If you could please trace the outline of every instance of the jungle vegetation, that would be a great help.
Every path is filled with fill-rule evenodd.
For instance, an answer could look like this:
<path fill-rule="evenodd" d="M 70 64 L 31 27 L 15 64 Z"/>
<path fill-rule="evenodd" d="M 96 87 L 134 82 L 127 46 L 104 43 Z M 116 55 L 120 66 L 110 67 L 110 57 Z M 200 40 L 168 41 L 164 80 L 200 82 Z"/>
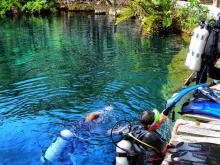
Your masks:
<path fill-rule="evenodd" d="M 176 5 L 176 0 L 134 0 L 126 7 L 122 7 L 121 12 L 116 22 L 117 24 L 132 17 L 136 17 L 140 19 L 142 28 L 144 33 L 148 34 L 157 33 L 163 33 L 169 31 L 184 29 L 185 30 L 189 30 L 197 26 L 200 21 L 208 19 L 206 17 L 206 16 L 208 12 L 208 8 L 201 5 L 199 0 L 189 0 L 189 5 L 184 7 L 181 7 L 177 8 Z"/>
<path fill-rule="evenodd" d="M 27 13 L 40 14 L 44 12 L 52 12 L 56 11 L 57 0 L 1 0 L 0 3 L 0 16 L 8 15 L 12 15 L 22 13 Z"/>
<path fill-rule="evenodd" d="M 116 23 L 117 24 L 133 17 L 139 19 L 141 23 L 141 27 L 143 34 L 150 34 L 172 32 L 182 30 L 189 30 L 193 28 L 198 25 L 201 20 L 206 20 L 206 16 L 208 11 L 207 7 L 202 6 L 199 0 L 189 0 L 189 5 L 185 7 L 177 8 L 176 5 L 176 0 L 122 0 L 118 1 L 112 0 L 98 0 L 94 1 L 81 1 L 86 4 L 91 3 L 94 5 L 103 1 L 110 5 L 109 8 L 117 8 L 120 12 L 117 14 Z M 78 2 L 80 4 L 82 4 L 80 0 L 74 0 L 76 1 L 68 0 L 13 0 L 0 0 L 0 16 L 20 14 L 22 13 L 29 14 L 35 14 L 40 15 L 44 13 L 48 13 L 55 12 L 62 3 L 66 3 L 67 5 Z"/>

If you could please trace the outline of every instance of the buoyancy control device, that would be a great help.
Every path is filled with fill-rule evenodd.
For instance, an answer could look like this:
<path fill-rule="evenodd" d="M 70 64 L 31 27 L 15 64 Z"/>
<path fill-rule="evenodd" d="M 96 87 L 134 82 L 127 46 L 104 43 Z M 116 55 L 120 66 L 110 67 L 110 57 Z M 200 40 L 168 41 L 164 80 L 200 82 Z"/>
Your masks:
<path fill-rule="evenodd" d="M 195 71 L 199 71 L 201 69 L 202 57 L 207 40 L 208 36 L 209 36 L 209 32 L 206 27 L 204 22 L 202 22 L 199 27 L 198 27 L 194 29 L 190 44 L 188 53 L 186 59 L 185 64 L 190 70 Z"/>

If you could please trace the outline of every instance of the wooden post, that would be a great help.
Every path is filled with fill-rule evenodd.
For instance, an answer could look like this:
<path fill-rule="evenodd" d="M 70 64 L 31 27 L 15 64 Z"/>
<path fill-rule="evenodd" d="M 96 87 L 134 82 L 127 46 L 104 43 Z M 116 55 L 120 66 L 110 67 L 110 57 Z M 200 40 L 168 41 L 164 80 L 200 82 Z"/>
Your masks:
<path fill-rule="evenodd" d="M 219 0 L 213 0 L 213 6 L 218 7 L 219 5 Z"/>

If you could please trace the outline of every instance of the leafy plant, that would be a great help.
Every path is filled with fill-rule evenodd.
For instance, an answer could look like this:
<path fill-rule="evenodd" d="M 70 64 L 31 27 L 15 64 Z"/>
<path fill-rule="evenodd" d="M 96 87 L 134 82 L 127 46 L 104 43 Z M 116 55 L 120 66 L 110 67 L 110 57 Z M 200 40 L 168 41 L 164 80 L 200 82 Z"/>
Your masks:
<path fill-rule="evenodd" d="M 55 6 L 55 2 L 54 1 L 44 0 L 33 0 L 35 1 L 30 1 L 25 4 L 22 8 L 22 11 L 28 11 L 32 13 L 36 13 L 39 14 L 43 11 L 48 11 L 53 12 L 56 10 Z"/>
<path fill-rule="evenodd" d="M 138 17 L 141 21 L 142 26 L 145 33 L 159 33 L 165 31 L 166 31 L 173 26 L 174 26 L 175 12 L 174 5 L 175 7 L 176 1 L 174 0 L 173 1 L 167 0 L 133 0 L 128 6 L 128 7 L 122 9 L 122 11 L 116 21 L 116 25 L 117 24 L 134 16 Z"/>
<path fill-rule="evenodd" d="M 0 3 L 0 15 L 5 15 L 10 13 L 14 13 L 18 12 L 21 8 L 22 6 L 19 0 L 1 0 Z"/>
<path fill-rule="evenodd" d="M 54 12 L 56 9 L 56 0 L 21 0 L 0 0 L 0 16 L 6 15 L 9 14 L 13 14 L 17 13 L 21 11 L 27 11 L 32 13 L 36 13 L 40 14 L 43 10 L 43 12 L 47 11 Z"/>
<path fill-rule="evenodd" d="M 199 0 L 189 0 L 189 5 L 185 7 L 181 7 L 178 12 L 177 15 L 179 22 L 180 25 L 182 29 L 190 30 L 191 29 L 197 26 L 199 22 L 203 20 L 205 21 L 207 18 L 208 8 L 205 6 L 203 6 L 201 5 Z"/>

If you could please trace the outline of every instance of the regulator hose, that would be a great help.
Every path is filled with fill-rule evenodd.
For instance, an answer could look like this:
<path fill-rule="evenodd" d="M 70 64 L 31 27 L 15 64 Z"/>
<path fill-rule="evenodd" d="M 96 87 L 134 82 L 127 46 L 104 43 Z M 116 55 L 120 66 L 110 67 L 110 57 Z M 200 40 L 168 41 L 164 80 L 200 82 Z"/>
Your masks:
<path fill-rule="evenodd" d="M 116 122 L 112 128 L 111 131 L 110 135 L 112 142 L 114 145 L 127 153 L 131 156 L 132 155 L 134 155 L 134 153 L 118 146 L 117 143 L 121 141 L 124 137 L 124 135 L 126 135 L 130 133 L 131 131 L 132 123 L 130 121 L 126 120 L 121 120 L 117 122 Z M 113 132 L 115 127 L 119 126 L 118 125 L 120 126 L 119 122 L 120 123 L 124 122 L 128 124 L 122 127 L 126 127 L 125 126 L 128 128 L 128 132 L 125 132 L 121 131 L 118 133 L 123 135 L 122 136 L 119 140 L 115 141 L 113 138 L 113 136 L 114 132 Z"/>

